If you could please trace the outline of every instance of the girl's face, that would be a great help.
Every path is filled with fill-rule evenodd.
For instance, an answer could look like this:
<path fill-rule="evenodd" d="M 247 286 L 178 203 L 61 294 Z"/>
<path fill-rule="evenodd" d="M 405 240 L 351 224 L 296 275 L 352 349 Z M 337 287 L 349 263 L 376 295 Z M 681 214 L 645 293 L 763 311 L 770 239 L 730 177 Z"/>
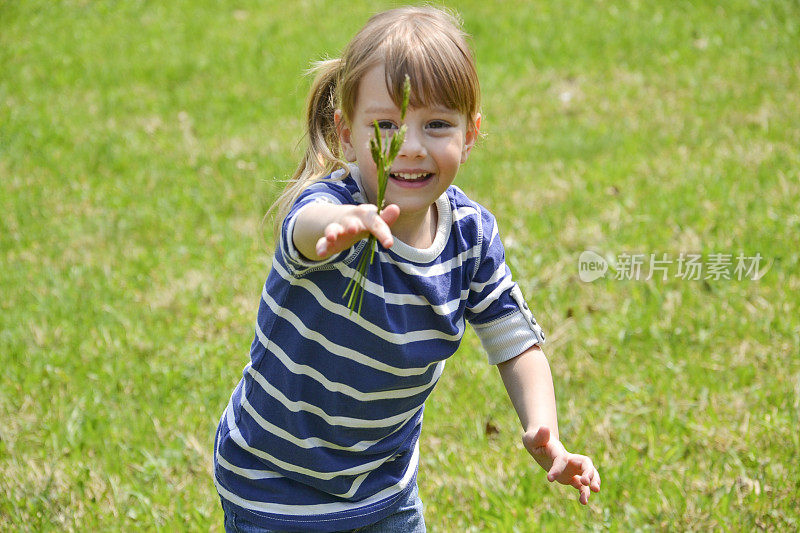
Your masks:
<path fill-rule="evenodd" d="M 465 162 L 477 138 L 480 121 L 479 114 L 470 125 L 465 116 L 458 111 L 442 106 L 427 107 L 408 107 L 405 119 L 407 129 L 404 143 L 393 163 L 386 191 L 386 202 L 399 205 L 402 219 L 423 221 L 436 200 L 453 183 L 460 165 Z M 369 144 L 374 132 L 373 122 L 377 121 L 382 134 L 391 135 L 401 126 L 400 110 L 392 100 L 386 87 L 383 64 L 371 68 L 361 79 L 353 115 L 348 124 L 338 110 L 336 114 L 336 123 L 345 157 L 348 161 L 357 162 L 369 201 L 374 202 L 377 196 L 377 169 L 371 155 Z"/>

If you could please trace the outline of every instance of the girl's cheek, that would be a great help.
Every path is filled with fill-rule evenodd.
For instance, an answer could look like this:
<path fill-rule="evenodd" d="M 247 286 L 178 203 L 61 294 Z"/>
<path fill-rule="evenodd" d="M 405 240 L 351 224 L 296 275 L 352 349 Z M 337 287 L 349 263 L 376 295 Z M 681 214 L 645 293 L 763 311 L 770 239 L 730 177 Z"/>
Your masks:
<path fill-rule="evenodd" d="M 371 175 L 375 174 L 377 171 L 377 167 L 371 156 L 364 156 L 365 161 L 357 161 L 359 167 L 362 171 L 367 173 Z"/>

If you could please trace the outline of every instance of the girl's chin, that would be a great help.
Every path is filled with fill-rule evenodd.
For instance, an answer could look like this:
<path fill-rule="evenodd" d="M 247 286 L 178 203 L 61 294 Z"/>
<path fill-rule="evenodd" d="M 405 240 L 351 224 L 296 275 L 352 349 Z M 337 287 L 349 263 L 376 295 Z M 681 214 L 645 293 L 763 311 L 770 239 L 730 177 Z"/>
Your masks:
<path fill-rule="evenodd" d="M 397 205 L 400 210 L 400 217 L 404 219 L 409 218 L 417 218 L 426 215 L 439 197 L 425 195 L 413 196 L 401 194 L 387 195 L 386 201 L 386 205 L 393 204 Z"/>

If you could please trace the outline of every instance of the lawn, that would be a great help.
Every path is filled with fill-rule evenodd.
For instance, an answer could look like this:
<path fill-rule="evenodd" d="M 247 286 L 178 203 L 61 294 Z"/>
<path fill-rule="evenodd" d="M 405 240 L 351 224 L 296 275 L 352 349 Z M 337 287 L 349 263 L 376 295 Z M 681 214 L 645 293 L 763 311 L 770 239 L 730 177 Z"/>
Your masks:
<path fill-rule="evenodd" d="M 563 439 L 568 449 L 593 456 L 603 478 L 603 491 L 582 508 L 571 489 L 550 485 L 521 446 L 519 424 L 500 381 L 470 329 L 426 407 L 419 481 L 431 531 L 640 530 L 795 530 L 800 528 L 800 152 L 800 8 L 795 1 L 673 2 L 603 1 L 496 3 L 453 0 L 472 36 L 482 83 L 483 136 L 457 183 L 497 215 L 512 270 L 547 336 Z M 0 1 L 0 389 L 0 530 L 222 530 L 222 515 L 210 472 L 215 424 L 247 360 L 255 315 L 273 249 L 270 226 L 261 219 L 300 157 L 301 122 L 310 61 L 336 54 L 372 12 L 394 5 L 388 2 L 43 1 Z M 587 283 L 579 274 L 579 256 L 590 249 L 611 265 L 604 277 Z M 759 275 L 737 271 L 737 259 L 761 258 Z M 685 259 L 693 256 L 702 271 L 687 277 Z M 631 257 L 643 261 L 641 277 L 630 276 Z M 648 276 L 654 253 L 665 269 Z"/>

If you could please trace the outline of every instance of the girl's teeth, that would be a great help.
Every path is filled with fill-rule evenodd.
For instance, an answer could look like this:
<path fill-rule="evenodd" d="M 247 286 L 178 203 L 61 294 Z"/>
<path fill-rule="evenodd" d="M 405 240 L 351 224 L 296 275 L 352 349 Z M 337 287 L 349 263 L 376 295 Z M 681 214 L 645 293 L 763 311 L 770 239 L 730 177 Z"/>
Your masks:
<path fill-rule="evenodd" d="M 428 175 L 423 173 L 394 173 L 391 175 L 402 180 L 412 181 L 417 180 Z"/>

